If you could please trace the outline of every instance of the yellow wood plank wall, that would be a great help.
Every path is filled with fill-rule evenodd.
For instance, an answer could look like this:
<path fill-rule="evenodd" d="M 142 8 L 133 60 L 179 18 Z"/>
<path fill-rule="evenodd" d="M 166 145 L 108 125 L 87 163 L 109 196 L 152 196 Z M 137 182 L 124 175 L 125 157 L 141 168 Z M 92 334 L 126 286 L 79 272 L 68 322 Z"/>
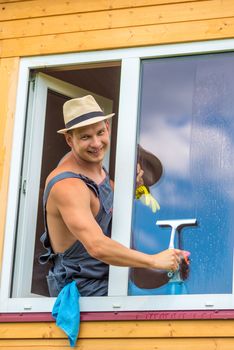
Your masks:
<path fill-rule="evenodd" d="M 147 321 L 91 322 L 82 323 L 76 349 L 89 350 L 119 350 L 123 349 L 134 350 L 191 350 L 233 350 L 234 346 L 234 341 L 233 337 L 234 325 L 233 321 L 228 320 L 224 321 L 217 320 L 217 321 L 212 320 L 202 321 L 203 320 L 189 321 L 182 320 L 178 321 Z M 69 343 L 62 331 L 56 327 L 54 323 L 28 323 L 12 324 L 7 323 L 0 325 L 0 349 L 12 349 L 17 350 L 41 348 L 42 349 L 69 349 Z"/>
<path fill-rule="evenodd" d="M 18 68 L 20 57 L 37 55 L 54 54 L 94 50 L 174 43 L 188 42 L 202 40 L 234 38 L 234 0 L 58 0 L 54 1 L 42 0 L 0 0 L 0 146 L 0 263 L 2 254 L 11 150 Z M 212 350 L 216 349 L 225 350 L 234 350 L 234 321 L 230 320 L 210 321 L 185 321 L 95 322 L 82 323 L 80 338 L 77 349 L 90 350 L 148 349 L 169 350 L 173 349 L 188 350 Z M 68 342 L 64 334 L 52 322 L 47 323 L 36 323 L 0 324 L 0 349 L 7 349 L 65 349 L 69 348 Z"/>
<path fill-rule="evenodd" d="M 56 2 L 44 0 L 24 1 L 2 3 L 0 7 L 0 57 L 10 57 L 78 51 L 108 49 L 136 46 L 210 39 L 229 38 L 234 36 L 234 0 L 202 0 L 198 1 L 186 0 L 82 0 L 57 0 Z"/>

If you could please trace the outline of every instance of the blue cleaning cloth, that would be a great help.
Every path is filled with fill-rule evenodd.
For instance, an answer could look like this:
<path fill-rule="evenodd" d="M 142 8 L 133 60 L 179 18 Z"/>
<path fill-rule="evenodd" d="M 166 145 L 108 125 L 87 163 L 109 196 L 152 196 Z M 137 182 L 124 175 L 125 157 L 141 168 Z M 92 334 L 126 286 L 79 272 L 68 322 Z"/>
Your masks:
<path fill-rule="evenodd" d="M 65 285 L 58 295 L 52 310 L 52 315 L 56 320 L 56 325 L 62 329 L 67 335 L 69 339 L 71 347 L 75 347 L 79 331 L 80 323 L 80 314 L 79 299 L 80 295 L 75 281 Z"/>

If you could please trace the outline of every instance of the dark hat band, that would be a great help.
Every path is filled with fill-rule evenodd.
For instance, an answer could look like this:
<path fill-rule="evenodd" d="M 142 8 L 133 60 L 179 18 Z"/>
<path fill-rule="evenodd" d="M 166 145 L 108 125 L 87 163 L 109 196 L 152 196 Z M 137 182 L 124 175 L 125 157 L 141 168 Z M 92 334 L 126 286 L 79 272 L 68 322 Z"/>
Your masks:
<path fill-rule="evenodd" d="M 101 111 L 94 111 L 96 112 L 91 112 L 77 117 L 65 124 L 65 126 L 67 129 L 70 128 L 75 125 L 82 122 L 87 120 L 90 119 L 101 116 L 104 116 L 104 113 Z"/>

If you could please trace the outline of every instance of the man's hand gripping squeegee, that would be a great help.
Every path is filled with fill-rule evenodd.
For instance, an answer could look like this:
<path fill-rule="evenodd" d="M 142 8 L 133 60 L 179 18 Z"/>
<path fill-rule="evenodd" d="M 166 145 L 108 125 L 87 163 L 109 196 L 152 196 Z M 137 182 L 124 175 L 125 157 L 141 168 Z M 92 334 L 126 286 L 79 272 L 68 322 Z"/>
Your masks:
<path fill-rule="evenodd" d="M 195 219 L 179 219 L 175 220 L 159 220 L 155 223 L 159 226 L 167 226 L 171 227 L 171 234 L 170 238 L 169 249 L 174 249 L 175 247 L 175 234 L 184 227 L 187 226 L 193 226 L 197 224 L 197 220 Z M 179 274 L 179 269 L 175 272 L 168 272 L 168 277 L 172 278 L 173 277 L 177 279 L 180 279 Z M 190 252 L 186 251 L 182 251 L 183 257 L 186 263 L 189 264 L 189 260 L 188 258 L 190 254 Z"/>

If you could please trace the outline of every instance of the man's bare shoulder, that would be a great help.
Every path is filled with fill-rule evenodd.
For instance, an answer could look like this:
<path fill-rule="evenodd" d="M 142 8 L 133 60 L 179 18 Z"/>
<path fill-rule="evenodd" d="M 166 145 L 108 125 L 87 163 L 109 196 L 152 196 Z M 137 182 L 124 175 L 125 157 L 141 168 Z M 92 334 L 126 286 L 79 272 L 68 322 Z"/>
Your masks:
<path fill-rule="evenodd" d="M 58 166 L 58 167 L 51 171 L 49 175 L 47 176 L 45 184 L 46 185 L 54 178 L 58 175 L 59 175 L 65 172 L 73 172 L 73 170 L 68 168 L 63 168 L 65 167 Z"/>
<path fill-rule="evenodd" d="M 63 200 L 67 200 L 70 198 L 76 198 L 89 199 L 90 197 L 89 191 L 84 181 L 78 178 L 68 177 L 69 178 L 64 178 L 61 180 L 55 183 L 52 188 L 50 194 L 50 198 L 54 198 L 57 202 L 61 197 Z M 72 163 L 70 167 L 68 162 L 64 162 L 60 164 L 48 175 L 45 186 L 46 185 L 55 177 L 66 172 L 71 172 L 77 174 L 78 174 L 77 168 L 75 169 L 72 165 Z"/>
<path fill-rule="evenodd" d="M 69 152 L 61 159 L 57 167 L 53 169 L 49 175 L 47 176 L 45 185 L 47 185 L 49 181 L 53 179 L 56 176 L 62 173 L 66 172 L 70 172 L 79 173 L 78 169 L 77 168 L 77 164 L 75 167 L 74 162 L 74 160 L 72 156 L 71 152 Z"/>
<path fill-rule="evenodd" d="M 53 188 L 68 188 L 66 189 L 73 188 L 71 189 L 78 188 L 76 189 L 83 188 L 87 188 L 83 180 L 76 177 L 66 177 L 54 184 Z M 71 169 L 61 167 L 57 167 L 59 168 L 54 169 L 48 176 L 46 180 L 46 185 L 55 177 L 64 173 L 70 172 L 78 175 L 79 173 Z"/>
<path fill-rule="evenodd" d="M 90 192 L 84 181 L 78 178 L 66 178 L 62 180 L 57 182 L 53 187 L 51 191 L 51 198 L 55 199 L 57 201 L 55 202 L 60 202 L 64 205 L 69 205 L 67 204 L 71 202 L 75 202 L 84 201 L 82 202 L 90 201 Z"/>

